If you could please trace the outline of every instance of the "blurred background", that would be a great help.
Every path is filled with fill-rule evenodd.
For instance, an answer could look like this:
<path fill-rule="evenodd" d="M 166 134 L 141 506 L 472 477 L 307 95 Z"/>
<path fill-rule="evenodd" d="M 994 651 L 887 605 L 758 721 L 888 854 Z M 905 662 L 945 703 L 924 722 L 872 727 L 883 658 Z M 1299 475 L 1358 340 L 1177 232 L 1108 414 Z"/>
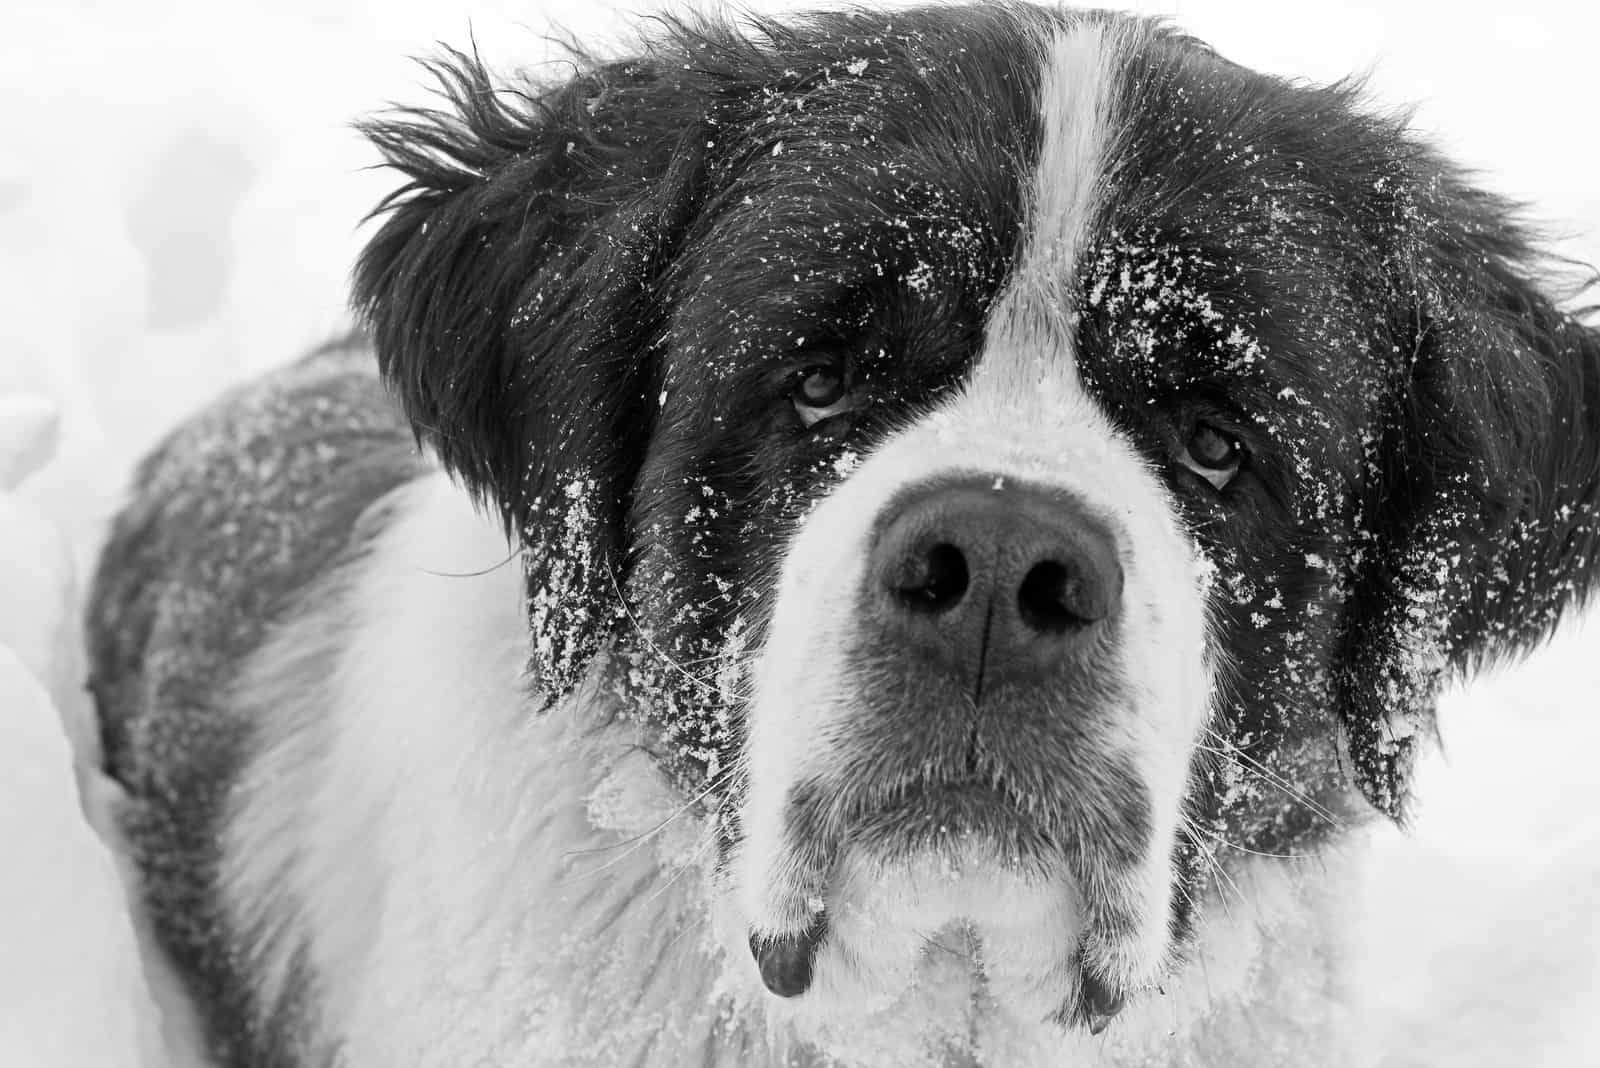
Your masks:
<path fill-rule="evenodd" d="M 76 795 L 69 745 L 88 743 L 74 600 L 129 466 L 164 428 L 228 384 L 293 356 L 347 325 L 345 285 L 365 214 L 392 185 L 348 123 L 390 101 L 419 101 L 425 79 L 410 57 L 473 41 L 490 64 L 561 76 L 552 34 L 624 52 L 639 6 L 600 0 L 169 0 L 9 0 L 0 16 L 0 534 L 0 999 L 0 1067 L 160 1065 L 113 863 L 87 826 Z M 1375 1006 L 1369 1028 L 1387 1066 L 1600 1064 L 1600 627 L 1575 624 L 1532 661 L 1450 694 L 1444 708 L 1445 750 L 1424 767 L 1416 826 L 1379 835 L 1361 898 L 1357 982 Z M 1565 254 L 1600 263 L 1600 154 L 1596 132 L 1600 5 L 1548 0 L 1471 7 L 1439 0 L 1304 4 L 1250 0 L 1173 0 L 1120 6 L 1167 15 L 1239 63 L 1321 82 L 1364 71 L 1380 105 L 1416 105 L 1415 124 L 1501 192 L 1526 201 Z M 757 2 L 744 7 L 768 12 L 798 5 Z"/>

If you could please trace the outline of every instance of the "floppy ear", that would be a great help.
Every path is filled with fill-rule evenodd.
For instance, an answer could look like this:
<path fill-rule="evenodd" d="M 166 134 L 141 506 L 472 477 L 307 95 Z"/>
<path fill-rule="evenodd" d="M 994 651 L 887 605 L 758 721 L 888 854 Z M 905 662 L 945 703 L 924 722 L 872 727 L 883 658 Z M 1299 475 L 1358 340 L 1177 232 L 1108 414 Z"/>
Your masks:
<path fill-rule="evenodd" d="M 456 52 L 431 66 L 445 107 L 409 110 L 366 123 L 363 130 L 408 182 L 378 206 L 382 225 L 357 262 L 354 299 L 370 325 L 383 374 L 423 441 L 479 500 L 493 504 L 526 547 L 534 677 L 547 697 L 556 698 L 573 687 L 617 616 L 629 496 L 653 414 L 651 353 L 663 316 L 652 287 L 697 205 L 703 173 L 699 114 L 689 91 L 646 63 L 618 63 L 596 68 L 551 91 L 519 90 L 496 85 L 476 57 Z"/>
<path fill-rule="evenodd" d="M 1357 780 L 1371 803 L 1394 818 L 1403 818 L 1409 773 L 1420 739 L 1432 732 L 1437 691 L 1447 678 L 1524 651 L 1547 636 L 1568 607 L 1583 601 L 1595 584 L 1600 482 L 1600 335 L 1556 307 L 1535 282 L 1539 259 L 1509 204 L 1472 188 L 1443 166 L 1420 178 L 1398 210 L 1400 237 L 1392 250 L 1397 407 L 1388 414 L 1389 433 L 1370 457 L 1378 476 L 1367 503 L 1363 556 L 1352 594 L 1339 694 Z"/>

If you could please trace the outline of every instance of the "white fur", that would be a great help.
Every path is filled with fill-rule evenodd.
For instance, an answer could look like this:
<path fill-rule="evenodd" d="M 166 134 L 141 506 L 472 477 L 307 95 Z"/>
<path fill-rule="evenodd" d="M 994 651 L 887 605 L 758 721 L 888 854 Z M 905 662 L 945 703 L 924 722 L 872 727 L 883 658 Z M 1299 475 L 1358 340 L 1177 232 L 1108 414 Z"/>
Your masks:
<path fill-rule="evenodd" d="M 284 629 L 257 656 L 238 696 L 261 710 L 266 737 L 234 799 L 225 870 L 236 920 L 252 937 L 257 976 L 269 995 L 283 991 L 292 952 L 304 947 L 315 979 L 317 1019 L 306 1028 L 308 1053 L 340 1045 L 343 1065 L 656 1064 L 659 1042 L 704 1042 L 722 1005 L 701 917 L 702 877 L 693 860 L 703 831 L 690 819 L 634 841 L 674 812 L 674 800 L 626 726 L 601 726 L 601 700 L 588 691 L 543 714 L 521 678 L 528 643 L 521 575 L 495 523 L 474 515 L 465 494 L 437 475 L 400 491 L 384 506 L 389 526 L 369 555 L 323 591 L 317 610 Z M 726 1049 L 704 1063 L 736 1063 L 738 1029 L 730 1026 Z M 308 686 L 305 667 L 327 661 L 333 672 Z"/>

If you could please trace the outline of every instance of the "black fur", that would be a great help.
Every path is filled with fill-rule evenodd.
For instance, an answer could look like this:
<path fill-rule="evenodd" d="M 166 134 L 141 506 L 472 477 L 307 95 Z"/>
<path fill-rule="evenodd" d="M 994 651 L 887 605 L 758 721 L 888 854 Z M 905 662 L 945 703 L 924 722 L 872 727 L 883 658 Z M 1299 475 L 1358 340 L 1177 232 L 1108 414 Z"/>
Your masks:
<path fill-rule="evenodd" d="M 1476 189 L 1436 158 L 1421 158 L 1407 211 L 1415 214 L 1394 258 L 1399 305 L 1393 330 L 1402 383 L 1384 438 L 1377 447 L 1378 483 L 1365 505 L 1364 562 L 1353 589 L 1339 693 L 1357 776 L 1370 800 L 1393 817 L 1404 815 L 1405 777 L 1419 737 L 1431 733 L 1436 695 L 1443 681 L 1528 649 L 1545 638 L 1567 610 L 1580 606 L 1593 590 L 1600 533 L 1600 334 L 1555 307 L 1539 286 L 1543 261 L 1508 203 Z M 1398 741 L 1378 724 L 1401 723 Z"/>

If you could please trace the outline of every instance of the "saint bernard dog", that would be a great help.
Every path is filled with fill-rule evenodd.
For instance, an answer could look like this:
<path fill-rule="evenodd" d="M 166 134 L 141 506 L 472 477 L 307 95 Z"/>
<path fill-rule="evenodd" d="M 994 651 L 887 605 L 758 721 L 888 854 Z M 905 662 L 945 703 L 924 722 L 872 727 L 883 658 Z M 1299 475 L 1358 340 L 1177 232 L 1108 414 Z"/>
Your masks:
<path fill-rule="evenodd" d="M 1157 21 L 1015 3 L 815 14 L 781 21 L 662 20 L 632 59 L 580 59 L 550 83 L 496 79 L 469 53 L 435 62 L 440 103 L 375 118 L 365 130 L 404 183 L 382 204 L 353 283 L 364 329 L 222 399 L 177 430 L 142 464 L 98 570 L 88 622 L 106 769 L 126 790 L 117 820 L 147 921 L 215 1065 L 278 1067 L 1358 1064 L 1345 955 L 1351 859 L 1371 818 L 1401 819 L 1441 685 L 1538 643 L 1595 585 L 1600 502 L 1600 335 L 1550 287 L 1560 274 L 1512 210 L 1347 84 L 1318 87 L 1251 72 Z"/>

